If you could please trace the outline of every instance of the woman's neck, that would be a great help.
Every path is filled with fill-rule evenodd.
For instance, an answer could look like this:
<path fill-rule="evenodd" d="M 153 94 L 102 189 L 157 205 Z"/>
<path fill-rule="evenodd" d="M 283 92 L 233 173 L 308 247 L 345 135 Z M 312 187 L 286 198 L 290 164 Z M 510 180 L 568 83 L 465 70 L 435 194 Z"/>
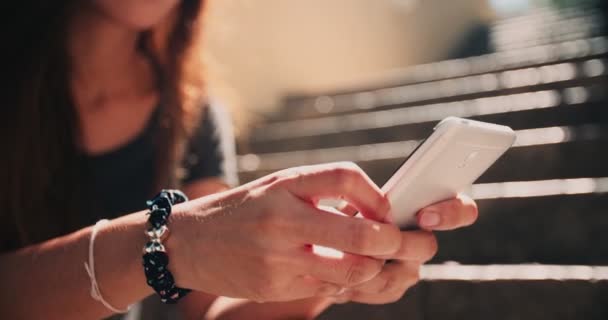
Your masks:
<path fill-rule="evenodd" d="M 93 8 L 86 8 L 78 15 L 74 17 L 71 26 L 68 50 L 71 58 L 71 78 L 72 90 L 79 106 L 85 108 L 89 105 L 105 104 L 113 98 L 132 97 L 149 91 L 153 82 L 151 71 L 147 61 L 137 50 L 137 42 L 139 31 L 127 27 L 98 12 Z"/>

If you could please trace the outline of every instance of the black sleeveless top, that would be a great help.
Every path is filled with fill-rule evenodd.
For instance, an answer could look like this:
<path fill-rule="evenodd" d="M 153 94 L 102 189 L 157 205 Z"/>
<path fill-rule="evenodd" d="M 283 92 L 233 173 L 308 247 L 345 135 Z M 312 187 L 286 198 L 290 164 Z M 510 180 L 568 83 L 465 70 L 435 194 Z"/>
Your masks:
<path fill-rule="evenodd" d="M 92 225 L 102 218 L 111 219 L 129 213 L 145 209 L 145 202 L 159 190 L 152 190 L 154 181 L 156 145 L 154 139 L 160 112 L 157 108 L 142 132 L 128 143 L 114 150 L 95 156 L 83 156 L 85 173 L 82 183 L 86 200 L 80 219 L 81 228 Z M 226 110 L 216 105 L 206 106 L 199 125 L 188 143 L 183 160 L 185 174 L 181 182 L 185 184 L 206 178 L 221 178 L 229 185 L 234 186 L 238 183 L 237 178 L 235 151 L 231 122 Z M 153 295 L 133 306 L 132 310 L 126 315 L 116 315 L 106 319 L 115 320 L 160 320 L 179 319 L 179 313 L 174 306 L 163 305 L 157 296 Z"/>
<path fill-rule="evenodd" d="M 129 213 L 145 209 L 145 201 L 159 190 L 154 190 L 156 145 L 154 140 L 156 127 L 155 122 L 159 121 L 159 108 L 151 116 L 143 131 L 126 144 L 116 149 L 97 155 L 83 155 L 84 173 L 82 179 L 84 197 L 80 227 L 86 227 L 103 218 L 110 219 Z M 183 158 L 183 167 L 186 173 L 181 182 L 185 184 L 201 179 L 218 176 L 231 186 L 237 184 L 234 144 L 230 121 L 225 110 L 218 106 L 206 106 L 202 115 L 200 123 L 187 145 L 186 152 Z"/>

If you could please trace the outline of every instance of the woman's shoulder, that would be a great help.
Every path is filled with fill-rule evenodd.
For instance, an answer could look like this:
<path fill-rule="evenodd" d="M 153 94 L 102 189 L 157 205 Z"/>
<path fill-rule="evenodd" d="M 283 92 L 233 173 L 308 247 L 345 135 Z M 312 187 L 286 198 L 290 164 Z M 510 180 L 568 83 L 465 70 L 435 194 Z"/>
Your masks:
<path fill-rule="evenodd" d="M 233 132 L 232 117 L 227 107 L 216 101 L 208 101 L 203 104 L 200 120 L 196 129 L 198 131 L 205 130 L 203 131 L 212 132 L 216 131 L 218 134 L 232 136 Z"/>
<path fill-rule="evenodd" d="M 235 141 L 231 116 L 227 108 L 220 103 L 211 101 L 204 104 L 199 120 L 188 142 L 185 156 L 183 166 L 186 170 L 183 182 L 187 183 L 195 180 L 207 177 L 224 177 L 230 185 L 236 184 L 236 160 Z"/>

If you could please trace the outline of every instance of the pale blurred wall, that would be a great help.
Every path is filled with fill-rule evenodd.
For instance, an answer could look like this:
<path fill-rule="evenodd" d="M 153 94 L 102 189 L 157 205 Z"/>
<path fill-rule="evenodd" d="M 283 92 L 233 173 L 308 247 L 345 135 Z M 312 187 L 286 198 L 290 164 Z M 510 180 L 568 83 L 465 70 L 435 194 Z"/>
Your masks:
<path fill-rule="evenodd" d="M 462 37 L 462 33 L 475 22 L 486 17 L 488 10 L 484 0 L 209 0 L 205 35 L 207 48 L 209 89 L 210 93 L 236 108 L 249 110 L 256 113 L 270 110 L 277 105 L 285 94 L 293 92 L 312 92 L 344 87 L 378 77 L 384 71 L 433 60 L 441 59 L 447 50 Z"/>

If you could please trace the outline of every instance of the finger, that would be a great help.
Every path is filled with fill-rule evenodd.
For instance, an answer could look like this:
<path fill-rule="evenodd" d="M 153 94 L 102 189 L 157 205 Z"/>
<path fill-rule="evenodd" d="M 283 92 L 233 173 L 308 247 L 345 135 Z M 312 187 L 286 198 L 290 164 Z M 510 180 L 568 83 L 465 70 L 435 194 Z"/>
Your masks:
<path fill-rule="evenodd" d="M 299 244 L 313 244 L 331 248 L 346 252 L 368 256 L 394 255 L 401 246 L 402 238 L 401 232 L 396 226 L 365 219 L 361 219 L 339 215 L 313 206 L 307 203 L 295 203 L 293 207 L 292 224 L 297 227 L 291 229 L 287 236 Z"/>
<path fill-rule="evenodd" d="M 295 258 L 299 261 L 299 265 L 303 268 L 298 271 L 322 281 L 344 287 L 352 287 L 367 281 L 375 277 L 382 269 L 384 262 L 373 258 L 345 253 L 342 257 L 338 258 L 325 257 L 317 255 L 309 251 L 302 251 L 300 256 Z"/>
<path fill-rule="evenodd" d="M 414 231 L 404 231 L 401 233 L 402 237 L 401 245 L 399 249 L 395 254 L 388 256 L 378 256 L 377 258 L 419 262 L 423 263 L 428 261 L 434 257 L 438 248 L 437 240 L 435 236 L 432 232 L 420 230 L 416 230 Z"/>
<path fill-rule="evenodd" d="M 378 294 L 368 293 L 355 291 L 351 293 L 348 298 L 349 301 L 354 302 L 360 303 L 377 305 L 394 303 L 400 300 L 409 288 L 405 288 L 401 291 L 396 291 L 380 295 Z"/>
<path fill-rule="evenodd" d="M 323 198 L 335 198 L 344 199 L 360 212 L 367 218 L 383 222 L 390 209 L 390 203 L 383 193 L 359 167 L 352 163 L 336 163 L 332 164 L 294 168 L 292 176 L 278 182 L 278 185 L 284 187 L 295 195 L 314 203 Z"/>
<path fill-rule="evenodd" d="M 418 281 L 420 264 L 419 263 L 400 261 L 395 261 L 385 265 L 380 273 L 372 279 L 350 289 L 351 291 L 381 295 L 385 294 L 389 295 L 396 292 L 403 292 L 408 288 L 412 286 Z"/>
<path fill-rule="evenodd" d="M 417 216 L 419 226 L 426 230 L 450 230 L 470 225 L 476 221 L 478 214 L 476 203 L 469 197 L 465 195 L 459 195 L 455 198 L 437 203 L 422 209 Z"/>
<path fill-rule="evenodd" d="M 385 281 L 373 282 L 373 280 L 358 287 L 350 289 L 345 293 L 345 297 L 339 296 L 333 298 L 342 301 L 346 300 L 356 302 L 370 304 L 384 304 L 396 302 L 401 299 L 406 291 L 417 283 L 419 278 L 419 264 L 408 262 L 395 262 L 384 267 L 389 274 L 383 275 L 382 273 L 377 277 Z M 392 278 L 398 280 L 389 280 Z M 386 277 L 385 280 L 381 278 Z"/>
<path fill-rule="evenodd" d="M 288 301 L 313 297 L 330 297 L 343 290 L 342 286 L 330 283 L 306 275 L 304 276 L 296 277 L 290 284 L 288 290 L 284 290 L 284 294 L 278 295 L 278 301 Z"/>

